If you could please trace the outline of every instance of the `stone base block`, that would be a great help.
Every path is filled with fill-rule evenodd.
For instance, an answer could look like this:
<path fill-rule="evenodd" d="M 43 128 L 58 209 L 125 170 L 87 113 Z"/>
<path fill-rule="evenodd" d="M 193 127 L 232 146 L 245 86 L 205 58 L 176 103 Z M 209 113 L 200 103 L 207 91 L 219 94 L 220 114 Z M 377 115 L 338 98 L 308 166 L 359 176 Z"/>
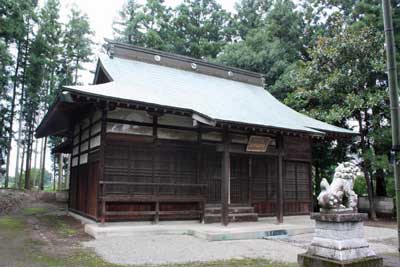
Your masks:
<path fill-rule="evenodd" d="M 316 220 L 316 228 L 314 237 L 308 250 L 308 254 L 339 261 L 349 261 L 376 256 L 374 252 L 369 246 L 368 242 L 364 239 L 363 226 L 363 221 L 366 217 L 366 214 L 350 213 L 341 213 L 337 214 L 331 213 L 312 214 Z"/>
<path fill-rule="evenodd" d="M 315 246 L 310 246 L 308 250 L 309 253 L 313 255 L 317 255 L 322 257 L 340 261 L 353 260 L 375 256 L 377 255 L 368 247 L 356 248 L 341 250 L 330 248 Z"/>
<path fill-rule="evenodd" d="M 307 253 L 298 255 L 298 262 L 300 267 L 383 267 L 383 258 L 375 256 L 352 260 L 344 261 L 339 261 L 325 258 L 313 255 Z"/>

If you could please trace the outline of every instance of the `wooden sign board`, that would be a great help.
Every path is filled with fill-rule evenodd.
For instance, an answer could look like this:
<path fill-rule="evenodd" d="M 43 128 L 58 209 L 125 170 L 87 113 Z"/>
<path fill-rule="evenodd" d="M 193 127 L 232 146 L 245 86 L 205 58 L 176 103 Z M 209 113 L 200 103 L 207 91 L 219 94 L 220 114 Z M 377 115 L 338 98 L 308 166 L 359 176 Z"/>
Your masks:
<path fill-rule="evenodd" d="M 247 145 L 246 150 L 248 152 L 266 152 L 269 145 L 272 139 L 270 137 L 258 136 L 250 136 L 249 141 Z"/>

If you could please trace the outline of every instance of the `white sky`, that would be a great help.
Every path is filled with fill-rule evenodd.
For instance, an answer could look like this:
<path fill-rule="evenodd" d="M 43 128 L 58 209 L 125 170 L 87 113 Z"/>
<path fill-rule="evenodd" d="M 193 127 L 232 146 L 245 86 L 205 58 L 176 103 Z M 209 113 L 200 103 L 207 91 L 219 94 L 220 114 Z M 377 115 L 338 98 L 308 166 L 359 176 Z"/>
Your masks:
<path fill-rule="evenodd" d="M 125 0 L 60 0 L 61 5 L 60 10 L 61 21 L 66 23 L 71 6 L 76 6 L 84 13 L 88 15 L 91 28 L 95 33 L 94 41 L 99 44 L 102 44 L 104 38 L 112 38 L 112 23 L 125 2 Z M 87 65 L 88 70 L 80 73 L 81 77 L 80 81 L 86 84 L 92 82 L 93 78 L 93 74 L 88 71 L 95 69 L 94 63 Z M 9 172 L 9 176 L 14 176 L 16 166 L 16 143 L 13 141 L 12 145 L 10 167 Z M 231 12 L 234 11 L 235 0 L 217 0 L 217 2 L 221 4 L 223 8 Z M 48 150 L 46 154 L 46 169 L 51 173 L 51 166 L 50 151 Z M 180 0 L 166 0 L 165 4 L 173 7 L 184 1 Z M 14 131 L 17 132 L 18 123 L 17 120 L 14 124 Z M 40 155 L 37 155 L 36 168 L 40 165 L 39 161 Z M 139 4 L 144 4 L 146 0 L 139 0 Z M 95 54 L 100 52 L 100 48 L 96 48 Z M 34 156 L 32 162 L 32 167 L 35 167 Z M 41 6 L 46 0 L 39 0 Z M 35 149 L 35 142 L 32 148 Z M 39 148 L 41 143 L 39 139 Z"/>

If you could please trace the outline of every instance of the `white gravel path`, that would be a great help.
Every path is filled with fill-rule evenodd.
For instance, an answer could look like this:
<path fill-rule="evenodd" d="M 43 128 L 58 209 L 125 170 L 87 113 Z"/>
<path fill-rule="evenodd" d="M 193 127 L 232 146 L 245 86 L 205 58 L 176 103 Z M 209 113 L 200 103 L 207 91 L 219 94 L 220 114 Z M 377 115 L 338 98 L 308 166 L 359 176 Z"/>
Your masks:
<path fill-rule="evenodd" d="M 265 258 L 273 261 L 296 262 L 298 253 L 304 252 L 305 250 L 287 243 L 273 240 L 249 240 L 227 241 L 208 241 L 190 236 L 186 235 L 166 235 L 142 234 L 137 236 L 125 237 L 116 237 L 94 240 L 85 243 L 85 246 L 94 248 L 97 253 L 107 261 L 118 264 L 130 264 L 134 265 L 172 263 L 177 263 L 231 259 L 250 258 Z"/>
<path fill-rule="evenodd" d="M 262 240 L 209 241 L 187 235 L 173 234 L 139 233 L 137 235 L 102 238 L 83 243 L 85 246 L 93 248 L 99 255 L 109 262 L 117 264 L 140 265 L 150 264 L 179 263 L 230 259 L 234 258 L 238 259 L 243 258 L 265 258 L 272 261 L 289 262 L 293 263 L 297 262 L 297 254 L 305 252 L 308 245 L 311 241 L 313 234 L 303 234 L 290 237 L 284 239 Z M 365 237 L 369 241 L 372 248 L 378 253 L 396 253 L 397 249 L 393 240 L 397 235 L 395 230 L 385 228 L 369 227 L 365 227 Z"/>

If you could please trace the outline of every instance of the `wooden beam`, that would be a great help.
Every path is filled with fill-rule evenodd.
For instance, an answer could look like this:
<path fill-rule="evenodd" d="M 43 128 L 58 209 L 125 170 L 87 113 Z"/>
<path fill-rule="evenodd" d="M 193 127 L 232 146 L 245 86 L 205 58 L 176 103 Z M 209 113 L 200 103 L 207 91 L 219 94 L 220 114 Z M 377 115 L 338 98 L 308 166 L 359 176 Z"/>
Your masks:
<path fill-rule="evenodd" d="M 226 132 L 225 130 L 223 140 L 224 138 L 224 150 L 222 154 L 222 165 L 221 194 L 221 221 L 224 226 L 227 226 L 229 222 L 229 209 L 228 205 L 229 197 L 229 190 L 230 168 L 230 161 L 229 142 L 230 144 L 229 136 L 227 130 Z"/>
<path fill-rule="evenodd" d="M 107 109 L 106 107 L 102 109 L 101 128 L 101 136 L 99 158 L 99 181 L 104 181 L 106 180 L 104 167 L 105 165 L 105 154 L 106 142 L 107 120 Z M 101 223 L 103 224 L 105 223 L 106 215 L 105 217 L 106 209 L 106 204 L 104 198 L 103 198 L 106 193 L 105 187 L 107 186 L 99 183 L 99 188 L 101 193 L 100 198 L 101 196 Z"/>
<path fill-rule="evenodd" d="M 249 205 L 251 205 L 253 200 L 253 171 L 252 173 L 253 158 L 251 155 L 248 159 L 248 199 Z"/>
<path fill-rule="evenodd" d="M 283 187 L 283 154 L 284 150 L 283 143 L 283 136 L 279 136 L 278 139 L 278 148 L 279 152 L 278 157 L 278 179 L 277 183 L 278 187 L 277 198 L 278 196 L 277 203 L 277 220 L 279 223 L 283 223 L 283 219 L 284 205 L 283 198 L 284 194 Z"/>

